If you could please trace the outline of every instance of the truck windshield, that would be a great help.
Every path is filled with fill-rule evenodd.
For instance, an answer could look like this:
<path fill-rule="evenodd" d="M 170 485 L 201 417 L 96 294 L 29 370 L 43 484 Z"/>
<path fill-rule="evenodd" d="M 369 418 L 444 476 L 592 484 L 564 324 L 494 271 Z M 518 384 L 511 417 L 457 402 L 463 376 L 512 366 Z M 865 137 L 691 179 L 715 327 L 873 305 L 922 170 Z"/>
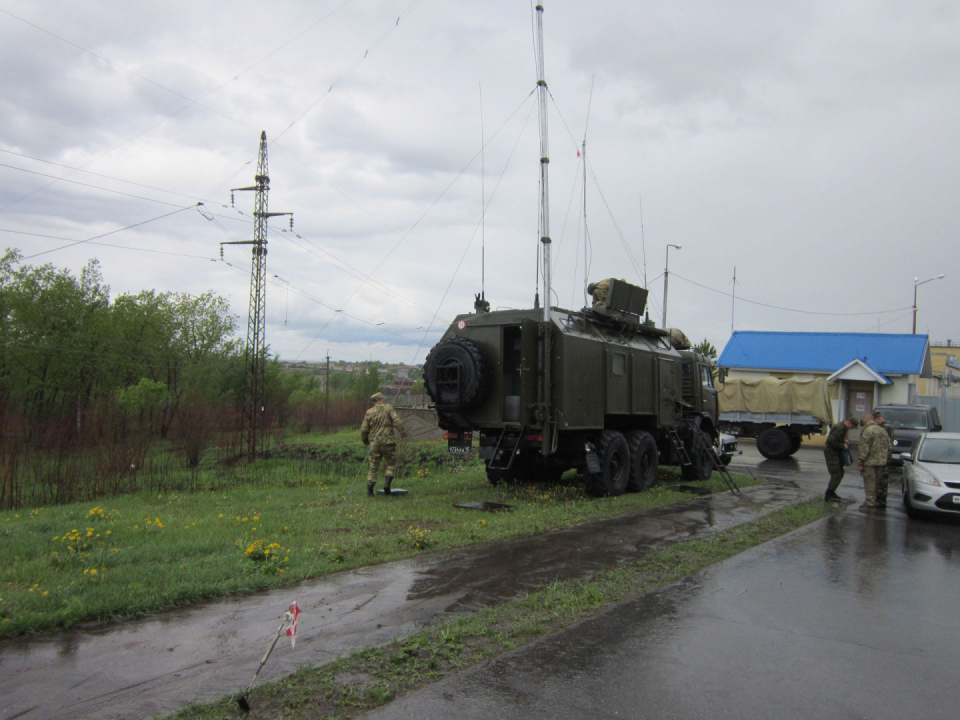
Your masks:
<path fill-rule="evenodd" d="M 928 429 L 926 412 L 922 410 L 901 408 L 893 408 L 882 410 L 882 417 L 894 428 L 924 430 Z"/>
<path fill-rule="evenodd" d="M 918 458 L 920 462 L 935 463 L 960 464 L 960 440 L 940 438 L 930 438 L 928 437 L 923 444 Z"/>

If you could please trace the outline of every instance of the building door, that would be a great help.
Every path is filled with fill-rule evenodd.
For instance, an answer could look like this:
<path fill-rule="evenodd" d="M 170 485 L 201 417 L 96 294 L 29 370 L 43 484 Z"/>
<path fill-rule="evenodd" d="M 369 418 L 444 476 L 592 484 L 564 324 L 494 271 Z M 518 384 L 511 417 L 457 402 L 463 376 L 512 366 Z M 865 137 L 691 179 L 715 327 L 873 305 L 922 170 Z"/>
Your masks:
<path fill-rule="evenodd" d="M 860 419 L 864 413 L 872 411 L 874 404 L 874 388 L 870 385 L 858 383 L 852 383 L 847 389 L 846 400 L 846 417 L 852 416 Z M 848 435 L 848 440 L 852 440 L 859 439 L 859 431 L 851 431 Z"/>

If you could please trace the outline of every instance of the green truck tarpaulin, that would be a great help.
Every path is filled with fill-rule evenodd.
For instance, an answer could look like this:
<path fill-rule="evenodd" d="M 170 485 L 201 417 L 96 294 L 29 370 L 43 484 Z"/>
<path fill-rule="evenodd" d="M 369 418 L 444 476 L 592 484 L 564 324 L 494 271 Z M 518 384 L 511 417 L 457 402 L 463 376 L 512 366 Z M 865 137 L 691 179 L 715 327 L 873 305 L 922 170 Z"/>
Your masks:
<path fill-rule="evenodd" d="M 827 383 L 822 379 L 799 380 L 795 379 L 779 379 L 770 377 L 761 379 L 728 379 L 721 386 L 718 394 L 719 412 L 784 413 L 811 415 L 823 421 L 828 426 L 832 421 L 832 407 L 828 392 Z"/>

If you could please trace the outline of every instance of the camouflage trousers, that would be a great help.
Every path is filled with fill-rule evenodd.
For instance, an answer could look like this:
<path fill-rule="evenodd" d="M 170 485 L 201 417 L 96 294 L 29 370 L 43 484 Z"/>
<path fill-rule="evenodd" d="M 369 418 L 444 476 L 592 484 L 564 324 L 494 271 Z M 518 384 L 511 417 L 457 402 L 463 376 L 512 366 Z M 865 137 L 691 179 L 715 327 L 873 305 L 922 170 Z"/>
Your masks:
<path fill-rule="evenodd" d="M 877 487 L 877 502 L 885 505 L 887 501 L 888 488 L 892 475 L 893 470 L 891 465 L 889 463 L 882 467 L 881 470 Z"/>
<path fill-rule="evenodd" d="M 828 450 L 824 452 L 826 463 L 830 478 L 826 493 L 831 494 L 836 492 L 844 476 L 844 467 L 839 455 L 836 453 Z"/>
<path fill-rule="evenodd" d="M 371 442 L 369 448 L 369 466 L 367 478 L 367 485 L 375 485 L 379 469 L 382 461 L 385 463 L 385 475 L 391 477 L 395 475 L 398 459 L 397 446 L 393 443 L 377 443 Z"/>
<path fill-rule="evenodd" d="M 878 503 L 878 496 L 886 497 L 887 491 L 886 484 L 882 476 L 884 466 L 868 466 L 863 467 L 862 473 L 864 484 L 866 499 L 864 504 L 868 507 L 876 507 Z"/>

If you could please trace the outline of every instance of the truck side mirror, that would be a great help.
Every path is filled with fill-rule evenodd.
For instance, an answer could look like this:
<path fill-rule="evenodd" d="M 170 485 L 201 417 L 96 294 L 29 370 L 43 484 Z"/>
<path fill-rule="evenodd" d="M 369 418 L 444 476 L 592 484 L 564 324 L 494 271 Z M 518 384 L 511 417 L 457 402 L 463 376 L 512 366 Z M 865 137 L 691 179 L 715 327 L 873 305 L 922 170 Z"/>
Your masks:
<path fill-rule="evenodd" d="M 938 423 L 933 425 L 933 431 L 936 432 L 940 432 L 944 429 L 942 425 Z"/>
<path fill-rule="evenodd" d="M 724 383 L 726 375 L 726 370 L 723 366 L 717 369 L 717 375 L 719 383 Z"/>

